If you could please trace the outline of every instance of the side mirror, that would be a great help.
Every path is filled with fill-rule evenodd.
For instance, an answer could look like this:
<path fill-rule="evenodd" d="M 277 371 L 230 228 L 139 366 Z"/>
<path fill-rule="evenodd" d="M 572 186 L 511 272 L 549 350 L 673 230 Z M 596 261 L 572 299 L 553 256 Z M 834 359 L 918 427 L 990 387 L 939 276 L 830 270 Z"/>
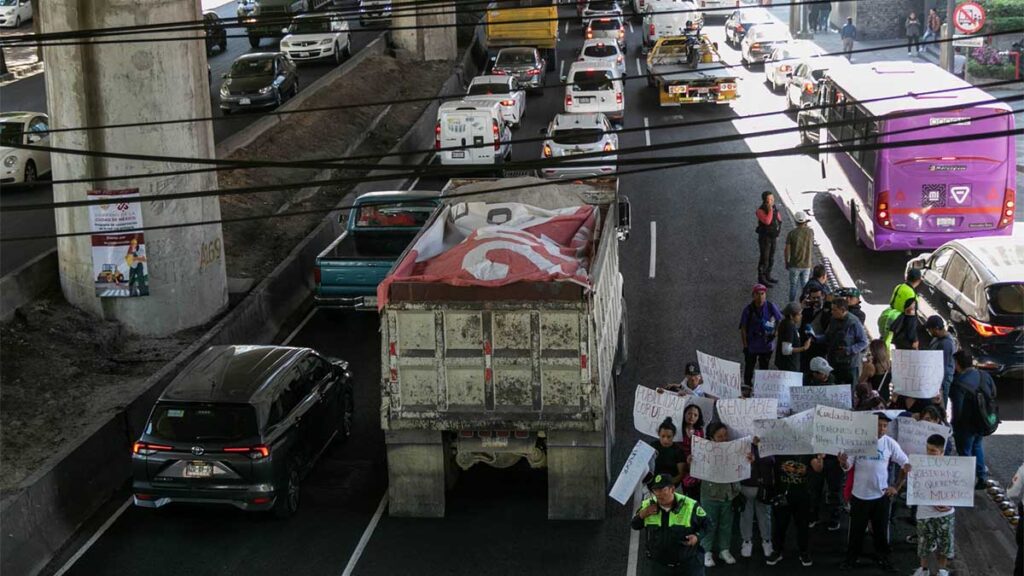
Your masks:
<path fill-rule="evenodd" d="M 289 29 L 286 27 L 281 29 L 281 33 L 285 35 L 286 35 L 289 33 Z"/>

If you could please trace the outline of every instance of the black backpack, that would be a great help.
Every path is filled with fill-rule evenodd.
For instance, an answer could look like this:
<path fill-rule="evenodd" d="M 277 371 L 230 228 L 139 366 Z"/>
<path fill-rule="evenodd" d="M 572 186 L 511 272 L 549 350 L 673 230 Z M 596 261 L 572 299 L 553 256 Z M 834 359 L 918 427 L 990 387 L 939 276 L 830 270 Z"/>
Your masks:
<path fill-rule="evenodd" d="M 979 371 L 981 375 L 978 388 L 970 395 L 966 399 L 967 406 L 964 407 L 972 414 L 971 420 L 974 422 L 975 432 L 984 436 L 989 436 L 995 432 L 1001 421 L 999 417 L 998 408 L 995 403 L 994 393 L 994 383 L 989 375 Z"/>

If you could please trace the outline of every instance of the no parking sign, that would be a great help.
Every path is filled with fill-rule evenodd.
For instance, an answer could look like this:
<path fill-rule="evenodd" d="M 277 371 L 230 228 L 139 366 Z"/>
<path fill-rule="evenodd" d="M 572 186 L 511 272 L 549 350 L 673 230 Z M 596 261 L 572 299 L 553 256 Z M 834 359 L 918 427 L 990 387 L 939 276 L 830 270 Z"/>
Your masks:
<path fill-rule="evenodd" d="M 981 30 L 985 23 L 986 15 L 984 8 L 976 2 L 970 1 L 958 5 L 953 12 L 953 24 L 957 31 L 963 34 L 975 34 Z"/>

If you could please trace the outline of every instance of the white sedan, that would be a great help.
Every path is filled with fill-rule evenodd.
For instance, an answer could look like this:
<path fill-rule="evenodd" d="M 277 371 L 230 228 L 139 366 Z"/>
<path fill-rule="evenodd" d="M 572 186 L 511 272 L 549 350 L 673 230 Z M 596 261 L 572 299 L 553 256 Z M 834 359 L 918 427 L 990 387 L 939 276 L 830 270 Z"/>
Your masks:
<path fill-rule="evenodd" d="M 502 117 L 506 124 L 514 128 L 518 128 L 525 113 L 526 94 L 514 76 L 502 75 L 482 75 L 472 79 L 467 91 L 465 100 L 490 101 L 499 102 Z"/>
<path fill-rule="evenodd" d="M 289 27 L 282 31 L 287 35 L 280 41 L 280 49 L 295 63 L 325 59 L 332 59 L 337 65 L 351 55 L 352 50 L 349 24 L 340 13 L 327 12 L 325 13 L 309 13 L 300 15 L 294 18 Z"/>
<path fill-rule="evenodd" d="M 788 78 L 799 64 L 809 58 L 818 57 L 823 54 L 822 50 L 815 44 L 802 40 L 795 40 L 774 50 L 765 61 L 764 67 L 765 81 L 772 87 L 773 91 L 778 92 L 787 84 Z"/>
<path fill-rule="evenodd" d="M 12 27 L 16 28 L 33 18 L 33 12 L 30 0 L 0 0 L 0 26 L 5 27 Z"/>
<path fill-rule="evenodd" d="M 30 112 L 0 112 L 0 184 L 15 184 L 36 181 L 40 175 L 50 173 L 50 152 L 13 148 L 12 144 L 46 146 L 48 142 L 48 118 L 46 114 Z"/>

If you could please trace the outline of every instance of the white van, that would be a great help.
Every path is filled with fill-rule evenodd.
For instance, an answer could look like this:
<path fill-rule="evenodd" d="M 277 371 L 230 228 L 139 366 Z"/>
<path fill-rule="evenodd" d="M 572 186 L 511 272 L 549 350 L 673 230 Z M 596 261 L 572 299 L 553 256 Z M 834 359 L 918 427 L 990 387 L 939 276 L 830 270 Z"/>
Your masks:
<path fill-rule="evenodd" d="M 439 107 L 437 122 L 435 128 L 435 146 L 442 165 L 500 165 L 511 158 L 511 131 L 502 116 L 500 101 L 483 101 L 461 100 L 445 102 Z"/>
<path fill-rule="evenodd" d="M 565 98 L 565 113 L 580 113 L 601 112 L 618 125 L 622 123 L 624 114 L 624 94 L 623 83 L 615 65 L 611 63 L 581 62 L 573 62 L 566 77 Z"/>

